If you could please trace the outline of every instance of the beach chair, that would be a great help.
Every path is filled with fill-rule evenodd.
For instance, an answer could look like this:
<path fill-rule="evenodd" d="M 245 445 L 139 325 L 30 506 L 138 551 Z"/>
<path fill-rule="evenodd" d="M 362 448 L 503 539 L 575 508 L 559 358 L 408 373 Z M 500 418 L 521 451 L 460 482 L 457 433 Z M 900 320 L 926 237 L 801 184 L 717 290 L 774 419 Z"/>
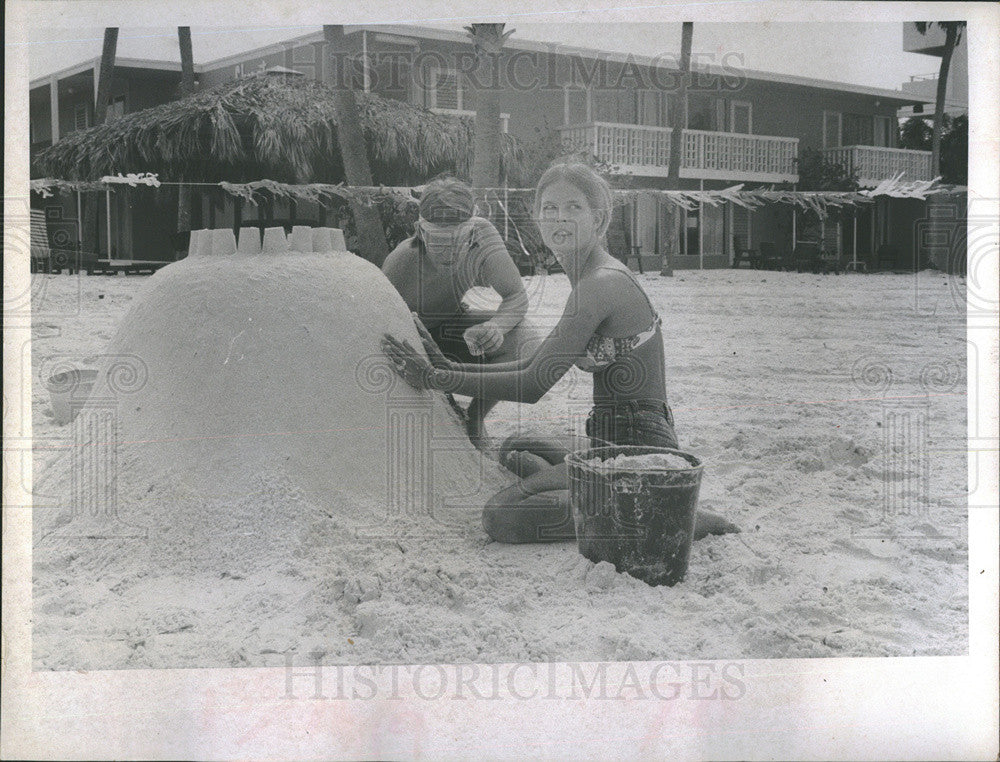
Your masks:
<path fill-rule="evenodd" d="M 819 244 L 813 241 L 797 241 L 792 256 L 792 265 L 798 273 L 805 271 L 818 272 L 820 267 L 820 258 L 821 254 Z"/>
<path fill-rule="evenodd" d="M 786 268 L 786 254 L 778 249 L 776 245 L 772 242 L 763 241 L 759 244 L 760 264 L 760 269 L 767 269 L 780 270 Z"/>
<path fill-rule="evenodd" d="M 760 255 L 757 249 L 744 247 L 741 236 L 733 236 L 733 249 L 734 253 L 733 262 L 733 268 L 738 269 L 742 261 L 747 261 L 752 269 L 757 269 L 760 267 Z"/>
<path fill-rule="evenodd" d="M 836 251 L 832 251 L 821 249 L 819 255 L 817 262 L 818 269 L 824 274 L 831 272 L 839 275 L 843 267 L 841 261 L 841 257 Z"/>

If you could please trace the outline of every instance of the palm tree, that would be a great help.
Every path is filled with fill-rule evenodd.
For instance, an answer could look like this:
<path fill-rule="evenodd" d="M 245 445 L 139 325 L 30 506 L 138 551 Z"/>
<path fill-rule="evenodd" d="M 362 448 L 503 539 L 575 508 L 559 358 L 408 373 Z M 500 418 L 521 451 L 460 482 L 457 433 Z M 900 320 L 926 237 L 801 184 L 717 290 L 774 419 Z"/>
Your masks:
<path fill-rule="evenodd" d="M 672 109 L 671 120 L 670 148 L 667 181 L 668 187 L 680 188 L 679 175 L 681 160 L 683 131 L 687 125 L 687 90 L 690 77 L 690 66 L 693 35 L 693 22 L 683 22 L 680 61 L 680 78 L 679 91 L 676 100 L 676 108 Z M 678 239 L 679 233 L 672 224 L 668 235 L 669 244 L 666 249 L 661 274 L 666 275 L 673 275 L 670 257 L 670 249 Z M 671 221 L 676 220 L 677 216 L 675 208 L 671 213 Z"/>
<path fill-rule="evenodd" d="M 369 187 L 373 185 L 372 175 L 368 160 L 367 145 L 361 127 L 355 95 L 350 77 L 344 76 L 342 82 L 336 82 L 333 87 L 335 108 L 338 115 L 337 130 L 337 139 L 347 184 L 352 186 Z M 350 203 L 358 241 L 359 254 L 380 267 L 389 252 L 384 230 L 376 208 L 355 200 Z M 343 25 L 324 25 L 324 38 L 327 50 L 327 60 L 335 65 L 334 56 L 338 50 L 345 50 Z M 328 70 L 337 71 L 332 64 Z"/>
<path fill-rule="evenodd" d="M 108 105 L 114 73 L 118 34 L 118 28 L 110 27 L 105 28 L 101 59 L 99 71 L 94 116 L 95 125 L 103 124 L 107 115 Z M 82 226 L 84 237 L 93 236 L 93 252 L 98 253 L 100 234 L 98 228 L 98 213 L 99 199 L 97 195 L 93 194 L 84 207 L 84 218 Z M 108 240 L 108 256 L 111 257 L 111 241 Z"/>
<path fill-rule="evenodd" d="M 465 28 L 472 40 L 477 59 L 477 73 L 486 86 L 478 90 L 476 98 L 475 132 L 473 162 L 471 178 L 474 187 L 495 188 L 500 186 L 501 122 L 498 90 L 492 86 L 499 63 L 499 56 L 504 43 L 515 31 L 504 32 L 505 23 L 477 23 Z"/>
<path fill-rule="evenodd" d="M 954 50 L 966 25 L 965 21 L 951 21 L 947 22 L 916 22 L 916 28 L 920 34 L 925 35 L 930 28 L 936 25 L 945 31 L 945 42 L 943 47 L 937 84 L 935 110 L 932 137 L 932 173 L 937 176 L 941 176 L 940 159 L 940 153 L 948 75 Z"/>
<path fill-rule="evenodd" d="M 668 184 L 674 187 L 679 187 L 679 173 L 682 149 L 682 132 L 687 126 L 687 91 L 690 74 L 691 49 L 693 36 L 693 22 L 683 22 L 682 27 L 682 35 L 680 61 L 680 81 L 677 99 L 677 108 L 673 110 L 671 124 L 670 149 L 668 171 Z"/>
<path fill-rule="evenodd" d="M 107 28 L 105 29 L 95 109 L 95 125 L 105 122 L 114 72 L 118 34 L 118 28 Z"/>
<path fill-rule="evenodd" d="M 193 49 L 192 45 L 191 28 L 187 26 L 178 26 L 178 38 L 181 62 L 181 77 L 180 92 L 182 98 L 194 93 Z M 179 233 L 190 230 L 191 222 L 190 186 L 181 184 L 178 188 L 178 214 L 177 229 Z M 183 177 L 177 179 L 183 181 Z"/>
<path fill-rule="evenodd" d="M 917 150 L 928 150 L 931 145 L 931 130 L 926 121 L 921 116 L 912 116 L 907 119 L 900 128 L 899 135 L 899 142 L 898 147 L 906 149 Z"/>

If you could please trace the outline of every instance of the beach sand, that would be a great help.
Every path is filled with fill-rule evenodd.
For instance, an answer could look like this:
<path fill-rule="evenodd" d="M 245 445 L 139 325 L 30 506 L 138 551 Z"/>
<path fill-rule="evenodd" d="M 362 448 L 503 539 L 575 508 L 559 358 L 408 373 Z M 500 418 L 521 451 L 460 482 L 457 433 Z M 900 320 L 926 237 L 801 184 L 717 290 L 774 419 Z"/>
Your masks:
<path fill-rule="evenodd" d="M 705 461 L 699 506 L 723 514 L 742 528 L 742 534 L 706 538 L 693 545 L 687 579 L 676 586 L 655 588 L 580 557 L 573 543 L 511 546 L 489 542 L 480 525 L 481 496 L 447 505 L 429 519 L 387 514 L 381 495 L 336 492 L 324 499 L 309 495 L 279 470 L 250 476 L 230 492 L 183 500 L 161 485 L 152 485 L 158 511 L 144 514 L 157 531 L 121 524 L 129 505 L 97 522 L 107 535 L 52 532 L 48 518 L 74 502 L 71 483 L 52 475 L 68 460 L 73 426 L 56 424 L 42 377 L 59 363 L 97 367 L 130 304 L 148 278 L 33 275 L 33 471 L 36 493 L 33 563 L 33 661 L 36 669 L 281 666 L 288 652 L 322 652 L 325 663 L 418 663 L 893 656 L 963 654 L 968 648 L 965 280 L 935 272 L 843 276 L 719 270 L 638 276 L 663 317 L 668 394 L 682 448 Z M 486 423 L 496 441 L 515 431 L 580 434 L 590 403 L 590 377 L 574 368 L 534 407 L 500 402 Z M 553 325 L 570 290 L 564 276 L 526 278 L 536 320 Z M 484 464 L 484 485 L 495 483 L 495 464 Z"/>

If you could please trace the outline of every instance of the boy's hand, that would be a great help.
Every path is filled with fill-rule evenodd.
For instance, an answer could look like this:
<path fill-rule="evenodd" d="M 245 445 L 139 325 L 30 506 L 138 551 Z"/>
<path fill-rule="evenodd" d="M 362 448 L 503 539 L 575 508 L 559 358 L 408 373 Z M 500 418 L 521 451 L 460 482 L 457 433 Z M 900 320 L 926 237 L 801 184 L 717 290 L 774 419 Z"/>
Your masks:
<path fill-rule="evenodd" d="M 504 334 L 497 326 L 489 321 L 473 326 L 464 332 L 463 337 L 472 355 L 477 356 L 493 353 L 502 346 L 504 339 Z"/>

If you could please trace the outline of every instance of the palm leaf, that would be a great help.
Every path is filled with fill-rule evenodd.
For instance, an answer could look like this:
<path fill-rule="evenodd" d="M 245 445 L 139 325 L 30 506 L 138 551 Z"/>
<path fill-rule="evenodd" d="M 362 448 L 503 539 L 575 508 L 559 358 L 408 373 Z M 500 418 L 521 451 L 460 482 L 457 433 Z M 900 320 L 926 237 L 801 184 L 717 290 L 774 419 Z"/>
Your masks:
<path fill-rule="evenodd" d="M 164 181 L 180 179 L 205 182 L 258 180 L 268 178 L 283 182 L 341 182 L 343 177 L 336 137 L 337 116 L 329 86 L 304 77 L 258 73 L 170 102 L 146 109 L 89 129 L 73 132 L 37 155 L 33 167 L 36 175 L 89 181 L 111 173 L 154 172 Z M 444 171 L 467 177 L 472 159 L 472 119 L 438 115 L 414 105 L 368 93 L 358 95 L 359 113 L 376 182 L 388 185 L 414 185 Z M 512 177 L 519 169 L 520 149 L 510 136 L 503 143 L 503 161 Z"/>

